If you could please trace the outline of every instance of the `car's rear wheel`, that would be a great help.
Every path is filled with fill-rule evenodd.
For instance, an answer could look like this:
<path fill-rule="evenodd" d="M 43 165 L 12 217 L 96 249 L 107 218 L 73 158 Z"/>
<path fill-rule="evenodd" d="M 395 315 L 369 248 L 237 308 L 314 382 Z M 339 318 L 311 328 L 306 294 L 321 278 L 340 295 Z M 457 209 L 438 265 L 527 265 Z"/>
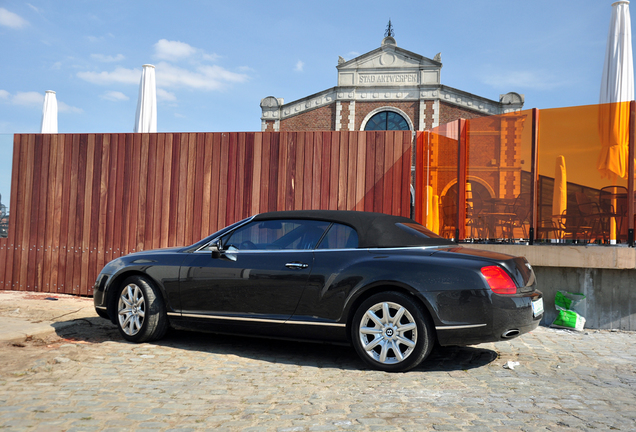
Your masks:
<path fill-rule="evenodd" d="M 353 318 L 352 327 L 352 339 L 354 347 L 362 360 L 375 369 L 392 372 L 404 371 L 414 368 L 428 356 L 434 344 L 435 337 L 432 323 L 429 317 L 414 300 L 403 294 L 396 292 L 386 292 L 373 295 L 367 299 L 358 307 Z"/>
<path fill-rule="evenodd" d="M 117 312 L 117 323 L 120 333 L 126 340 L 134 342 L 144 342 L 159 339 L 165 335 L 168 325 L 167 317 L 163 300 L 159 292 L 149 280 L 141 276 L 136 275 L 127 278 L 122 285 L 118 293 Z"/>

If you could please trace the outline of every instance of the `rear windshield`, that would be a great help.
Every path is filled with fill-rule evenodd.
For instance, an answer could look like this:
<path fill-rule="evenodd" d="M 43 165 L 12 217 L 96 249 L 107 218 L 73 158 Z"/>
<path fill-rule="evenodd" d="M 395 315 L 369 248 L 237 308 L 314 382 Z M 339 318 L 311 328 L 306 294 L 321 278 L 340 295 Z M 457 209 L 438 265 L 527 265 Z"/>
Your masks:
<path fill-rule="evenodd" d="M 411 234 L 420 238 L 443 238 L 432 231 L 419 224 L 415 223 L 396 223 L 396 226 L 405 231 Z"/>

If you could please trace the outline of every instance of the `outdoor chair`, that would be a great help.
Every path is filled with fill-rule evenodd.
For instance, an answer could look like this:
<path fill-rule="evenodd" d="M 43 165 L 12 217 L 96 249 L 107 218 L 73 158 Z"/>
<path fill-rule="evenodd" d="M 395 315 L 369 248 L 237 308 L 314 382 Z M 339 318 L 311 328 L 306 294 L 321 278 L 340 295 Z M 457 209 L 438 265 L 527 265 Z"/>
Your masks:
<path fill-rule="evenodd" d="M 604 212 L 596 201 L 592 201 L 584 192 L 576 192 L 576 199 L 581 216 L 583 220 L 583 225 L 589 226 L 591 227 L 590 236 L 591 241 L 600 239 L 603 241 L 609 240 L 609 220 L 617 215 L 611 211 Z"/>
<path fill-rule="evenodd" d="M 530 193 L 520 193 L 515 200 L 510 211 L 514 215 L 511 220 L 509 230 L 513 238 L 518 238 L 515 235 L 515 231 L 520 229 L 523 234 L 524 239 L 528 238 L 527 226 L 530 224 L 531 202 L 531 198 Z"/>
<path fill-rule="evenodd" d="M 607 214 L 614 215 L 616 224 L 616 228 L 617 240 L 626 241 L 627 239 L 627 224 L 626 226 L 628 209 L 628 192 L 626 187 L 613 185 L 615 186 L 608 186 L 601 188 L 599 196 L 599 205 L 602 213 Z"/>

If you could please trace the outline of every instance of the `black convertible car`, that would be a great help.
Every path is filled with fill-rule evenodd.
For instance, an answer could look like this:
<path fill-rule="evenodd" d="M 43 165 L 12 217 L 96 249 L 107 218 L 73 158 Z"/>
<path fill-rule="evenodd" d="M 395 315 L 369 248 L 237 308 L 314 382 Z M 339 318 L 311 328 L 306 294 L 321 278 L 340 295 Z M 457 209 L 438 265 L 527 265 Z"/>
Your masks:
<path fill-rule="evenodd" d="M 136 343 L 160 339 L 169 327 L 216 332 L 351 343 L 361 358 L 373 368 L 388 371 L 405 371 L 416 366 L 427 357 L 436 341 L 441 345 L 463 345 L 506 340 L 536 329 L 543 315 L 542 293 L 535 289 L 535 276 L 530 264 L 523 258 L 461 247 L 436 235 L 411 219 L 375 213 L 348 211 L 287 211 L 260 214 L 233 224 L 191 246 L 135 253 L 115 259 L 106 265 L 98 277 L 94 289 L 94 304 L 98 314 L 113 321 L 125 339 Z"/>

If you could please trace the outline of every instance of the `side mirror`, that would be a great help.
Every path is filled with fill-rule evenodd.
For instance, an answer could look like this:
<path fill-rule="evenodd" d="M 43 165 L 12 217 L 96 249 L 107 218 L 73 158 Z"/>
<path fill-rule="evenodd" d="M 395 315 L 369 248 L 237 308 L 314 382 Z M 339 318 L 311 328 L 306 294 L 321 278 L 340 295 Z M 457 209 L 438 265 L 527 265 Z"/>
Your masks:
<path fill-rule="evenodd" d="M 213 241 L 209 246 L 212 256 L 213 259 L 216 259 L 221 258 L 221 245 L 220 240 L 216 239 L 218 240 Z"/>

